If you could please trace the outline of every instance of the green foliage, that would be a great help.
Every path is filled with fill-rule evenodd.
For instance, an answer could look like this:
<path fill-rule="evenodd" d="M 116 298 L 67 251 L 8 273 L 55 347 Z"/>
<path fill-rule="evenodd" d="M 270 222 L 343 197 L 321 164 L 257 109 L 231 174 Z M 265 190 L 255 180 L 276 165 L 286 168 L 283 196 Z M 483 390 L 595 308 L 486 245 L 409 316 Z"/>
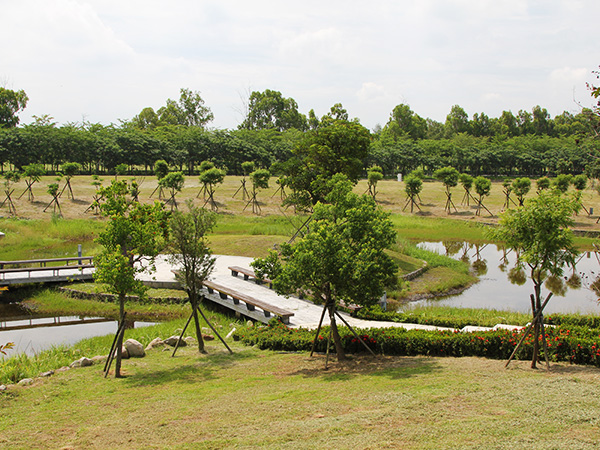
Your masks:
<path fill-rule="evenodd" d="M 551 185 L 551 181 L 548 177 L 544 176 L 545 177 L 541 177 L 536 181 L 537 191 L 538 193 L 544 190 L 545 190 L 549 189 Z"/>
<path fill-rule="evenodd" d="M 31 183 L 39 182 L 41 178 L 46 172 L 42 164 L 30 164 L 23 166 L 23 176 L 29 179 Z"/>
<path fill-rule="evenodd" d="M 212 162 L 213 161 L 207 160 L 201 162 L 199 169 L 201 173 L 214 168 L 215 166 L 216 165 Z"/>
<path fill-rule="evenodd" d="M 244 176 L 247 176 L 254 171 L 255 167 L 255 166 L 254 162 L 250 161 L 246 161 L 242 163 L 241 166 Z"/>
<path fill-rule="evenodd" d="M 406 194 L 411 198 L 419 195 L 421 191 L 423 186 L 423 182 L 421 178 L 411 173 L 404 178 L 405 190 Z"/>
<path fill-rule="evenodd" d="M 558 175 L 557 175 L 552 184 L 555 189 L 562 193 L 566 193 L 568 190 L 571 183 L 572 177 L 572 175 L 568 174 L 560 174 Z"/>
<path fill-rule="evenodd" d="M 577 191 L 582 191 L 586 189 L 588 180 L 586 175 L 584 174 L 579 174 L 581 175 L 574 176 L 571 181 L 574 187 Z"/>
<path fill-rule="evenodd" d="M 250 178 L 253 186 L 253 189 L 257 190 L 258 189 L 266 189 L 269 187 L 268 183 L 271 175 L 268 169 L 257 169 L 250 174 Z"/>
<path fill-rule="evenodd" d="M 0 129 L 5 128 L 16 127 L 19 123 L 19 118 L 17 114 L 26 107 L 26 106 L 29 99 L 24 90 L 14 91 L 0 86 Z"/>
<path fill-rule="evenodd" d="M 473 185 L 474 177 L 466 173 L 461 173 L 459 176 L 459 181 L 464 189 L 468 192 L 470 191 Z"/>
<path fill-rule="evenodd" d="M 480 197 L 480 201 L 483 196 L 489 196 L 491 189 L 491 181 L 485 177 L 479 176 L 474 179 L 474 183 L 475 191 Z"/>
<path fill-rule="evenodd" d="M 442 182 L 448 191 L 450 187 L 454 187 L 458 184 L 459 176 L 459 172 L 455 168 L 451 167 L 445 167 L 435 171 L 433 175 L 435 178 Z"/>
<path fill-rule="evenodd" d="M 521 177 L 513 180 L 512 186 L 513 190 L 519 201 L 519 206 L 524 206 L 524 199 L 531 187 L 531 180 L 526 177 Z"/>
<path fill-rule="evenodd" d="M 465 333 L 446 331 L 409 330 L 399 328 L 374 328 L 360 331 L 360 336 L 375 353 L 388 355 L 411 356 L 420 355 L 458 357 L 473 356 L 497 359 L 507 359 L 521 338 L 524 329 L 513 331 L 505 330 Z M 546 332 L 549 341 L 548 356 L 551 361 L 565 361 L 577 364 L 585 364 L 600 367 L 600 345 L 599 330 L 565 328 L 561 327 L 556 329 L 548 328 Z M 306 329 L 291 329 L 274 322 L 267 327 L 242 328 L 234 333 L 234 338 L 244 344 L 277 351 L 307 351 L 311 349 L 315 331 Z M 365 349 L 357 338 L 346 328 L 342 327 L 340 331 L 341 342 L 345 351 L 355 353 L 362 353 Z M 534 336 L 529 333 L 516 355 L 516 359 L 531 359 L 534 349 Z M 316 340 L 316 352 L 326 352 L 328 328 L 324 327 Z"/>
<path fill-rule="evenodd" d="M 168 163 L 164 160 L 157 160 L 154 165 L 154 172 L 159 181 L 160 180 L 166 176 L 169 172 L 169 167 Z"/>
<path fill-rule="evenodd" d="M 283 98 L 281 92 L 267 89 L 263 92 L 253 91 L 248 100 L 248 109 L 246 118 L 239 127 L 240 129 L 257 130 L 271 129 L 282 131 L 294 128 L 301 130 L 307 129 L 307 121 L 305 116 L 298 112 L 298 106 L 296 102 L 293 98 Z"/>

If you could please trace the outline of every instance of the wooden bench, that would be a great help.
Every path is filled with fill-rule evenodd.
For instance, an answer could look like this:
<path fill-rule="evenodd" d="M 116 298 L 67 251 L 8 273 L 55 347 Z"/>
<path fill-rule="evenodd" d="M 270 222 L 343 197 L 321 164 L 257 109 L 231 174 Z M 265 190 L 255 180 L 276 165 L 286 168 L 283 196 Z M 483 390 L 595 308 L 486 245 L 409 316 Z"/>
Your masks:
<path fill-rule="evenodd" d="M 233 304 L 238 306 L 240 301 L 244 303 L 248 311 L 255 311 L 256 306 L 264 312 L 264 316 L 268 318 L 273 314 L 281 318 L 283 323 L 288 324 L 290 317 L 294 315 L 293 313 L 270 304 L 266 303 L 230 288 L 218 284 L 208 280 L 204 280 L 203 284 L 207 289 L 210 294 L 218 292 L 221 299 L 226 300 L 229 296 L 233 300 Z"/>
<path fill-rule="evenodd" d="M 250 277 L 254 279 L 256 284 L 268 283 L 270 288 L 272 287 L 272 280 L 266 278 L 258 279 L 254 271 L 250 269 L 238 266 L 229 266 L 228 269 L 231 270 L 232 276 L 237 277 L 239 273 L 243 274 L 245 280 L 247 281 Z"/>

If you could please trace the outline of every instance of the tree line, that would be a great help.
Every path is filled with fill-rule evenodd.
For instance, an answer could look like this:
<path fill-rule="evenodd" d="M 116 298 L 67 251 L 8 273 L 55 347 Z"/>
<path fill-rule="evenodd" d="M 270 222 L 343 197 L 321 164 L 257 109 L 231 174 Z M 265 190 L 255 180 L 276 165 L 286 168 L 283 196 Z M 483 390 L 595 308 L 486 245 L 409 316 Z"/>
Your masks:
<path fill-rule="evenodd" d="M 156 110 L 148 106 L 134 117 L 116 124 L 72 123 L 58 126 L 50 116 L 35 117 L 32 123 L 20 127 L 17 113 L 25 107 L 28 99 L 25 93 L 0 88 L 0 168 L 11 167 L 17 170 L 29 164 L 42 164 L 57 172 L 64 163 L 75 162 L 81 165 L 83 173 L 110 173 L 124 164 L 130 173 L 150 173 L 156 161 L 165 160 L 172 167 L 190 174 L 198 173 L 200 162 L 209 160 L 230 174 L 242 174 L 242 163 L 251 161 L 261 168 L 279 167 L 290 162 L 312 140 L 324 133 L 335 134 L 332 127 L 338 127 L 341 135 L 351 139 L 346 133 L 350 123 L 360 136 L 368 136 L 367 152 L 360 151 L 362 176 L 372 166 L 380 166 L 385 177 L 422 168 L 428 175 L 447 165 L 470 175 L 509 176 L 539 176 L 582 173 L 597 160 L 600 144 L 597 135 L 600 128 L 600 116 L 597 109 L 583 109 L 577 114 L 565 112 L 551 119 L 546 109 L 537 105 L 530 111 L 504 111 L 499 118 L 491 118 L 483 113 L 475 113 L 471 119 L 461 106 L 453 106 L 444 123 L 422 118 L 404 104 L 396 105 L 385 126 L 369 131 L 355 118 L 351 120 L 341 104 L 334 104 L 328 113 L 319 119 L 312 109 L 307 115 L 300 113 L 296 102 L 277 91 L 252 92 L 245 107 L 245 118 L 237 129 L 211 129 L 207 126 L 214 117 L 198 93 L 181 88 L 179 101 L 168 99 L 166 105 Z M 593 97 L 597 88 L 590 86 Z"/>

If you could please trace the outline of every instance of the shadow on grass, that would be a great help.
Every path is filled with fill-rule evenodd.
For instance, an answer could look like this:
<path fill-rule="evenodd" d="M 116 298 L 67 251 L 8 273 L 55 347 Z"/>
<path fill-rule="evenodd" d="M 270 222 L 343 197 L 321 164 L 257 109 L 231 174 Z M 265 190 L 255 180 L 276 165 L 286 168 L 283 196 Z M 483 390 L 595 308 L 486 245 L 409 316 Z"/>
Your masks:
<path fill-rule="evenodd" d="M 325 355 L 319 354 L 310 360 L 312 367 L 306 367 L 298 370 L 290 375 L 301 375 L 310 378 L 320 377 L 325 381 L 346 381 L 361 376 L 372 376 L 385 377 L 391 379 L 405 379 L 413 376 L 431 373 L 440 370 L 440 366 L 435 360 L 417 357 L 400 357 L 361 355 L 349 355 L 347 360 L 339 362 L 331 359 L 336 357 L 331 354 L 327 369 L 325 369 Z"/>
<path fill-rule="evenodd" d="M 230 354 L 224 350 L 214 354 L 202 355 L 197 353 L 181 355 L 177 354 L 174 358 L 171 358 L 172 348 L 165 355 L 161 355 L 161 368 L 154 370 L 143 371 L 139 370 L 134 374 L 126 376 L 125 382 L 131 387 L 154 386 L 171 383 L 196 383 L 204 381 L 213 380 L 219 378 L 217 373 L 234 365 L 241 361 L 255 357 L 255 353 L 240 351 Z M 167 364 L 172 365 L 172 367 L 163 367 Z M 168 358 L 169 363 L 165 362 Z"/>

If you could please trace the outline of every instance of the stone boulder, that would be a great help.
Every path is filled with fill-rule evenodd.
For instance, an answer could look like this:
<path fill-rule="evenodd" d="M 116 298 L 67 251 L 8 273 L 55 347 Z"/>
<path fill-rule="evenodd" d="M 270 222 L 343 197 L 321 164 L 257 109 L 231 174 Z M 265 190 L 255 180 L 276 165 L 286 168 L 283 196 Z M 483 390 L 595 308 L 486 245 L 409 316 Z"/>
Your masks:
<path fill-rule="evenodd" d="M 86 357 L 83 357 L 71 363 L 69 367 L 72 368 L 85 367 L 92 366 L 94 362 L 90 359 Z"/>
<path fill-rule="evenodd" d="M 23 386 L 28 386 L 33 384 L 34 380 L 31 378 L 27 378 L 20 380 L 18 383 L 18 385 Z"/>
<path fill-rule="evenodd" d="M 144 357 L 145 353 L 144 348 L 140 342 L 134 339 L 127 339 L 125 343 L 125 346 L 127 350 L 130 357 Z"/>
<path fill-rule="evenodd" d="M 175 347 L 179 339 L 179 335 L 174 335 L 164 340 L 164 343 L 172 347 Z M 187 343 L 183 340 L 182 339 L 179 343 L 179 347 L 183 347 L 187 345 Z"/>
<path fill-rule="evenodd" d="M 163 347 L 164 345 L 164 341 L 159 337 L 158 337 L 154 339 L 146 346 L 145 351 L 148 351 L 157 347 Z"/>

